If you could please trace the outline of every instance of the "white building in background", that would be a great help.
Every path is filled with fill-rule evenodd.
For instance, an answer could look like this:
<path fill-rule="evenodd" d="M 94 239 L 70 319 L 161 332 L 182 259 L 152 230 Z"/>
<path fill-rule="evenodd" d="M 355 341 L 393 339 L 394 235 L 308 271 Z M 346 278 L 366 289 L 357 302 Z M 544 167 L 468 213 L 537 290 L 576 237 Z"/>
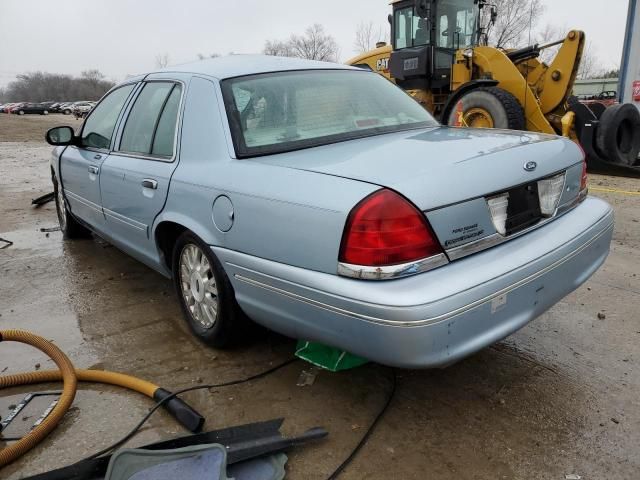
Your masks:
<path fill-rule="evenodd" d="M 621 103 L 633 103 L 640 109 L 640 5 L 638 0 L 629 0 L 629 7 L 621 68 L 619 90 Z"/>

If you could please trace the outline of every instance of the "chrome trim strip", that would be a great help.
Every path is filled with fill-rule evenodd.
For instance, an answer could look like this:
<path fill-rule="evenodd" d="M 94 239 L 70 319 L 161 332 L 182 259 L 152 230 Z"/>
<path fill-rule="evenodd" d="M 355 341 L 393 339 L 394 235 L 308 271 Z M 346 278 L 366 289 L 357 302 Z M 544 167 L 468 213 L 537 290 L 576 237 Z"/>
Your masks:
<path fill-rule="evenodd" d="M 337 271 L 338 275 L 353 278 L 368 280 L 384 280 L 400 278 L 428 271 L 445 265 L 449 263 L 446 256 L 442 253 L 437 255 L 413 262 L 398 265 L 379 267 L 372 267 L 350 264 L 339 262 Z"/>
<path fill-rule="evenodd" d="M 130 227 L 134 228 L 146 234 L 147 229 L 147 225 L 136 221 L 122 215 L 116 212 L 110 210 L 103 207 L 103 212 L 104 210 L 105 215 L 126 225 Z"/>
<path fill-rule="evenodd" d="M 80 204 L 84 206 L 92 209 L 102 214 L 103 212 L 102 207 L 68 190 L 64 189 L 64 193 L 67 199 L 71 199 Z"/>
<path fill-rule="evenodd" d="M 506 238 L 498 233 L 496 233 L 480 239 L 445 251 L 450 259 L 453 261 L 498 245 L 506 241 Z"/>
<path fill-rule="evenodd" d="M 240 274 L 233 274 L 236 279 L 250 285 L 276 293 L 331 312 L 363 320 L 377 325 L 408 328 L 426 326 L 442 322 L 466 312 L 474 308 L 491 301 L 495 298 L 504 295 L 533 281 L 575 257 L 613 229 L 614 224 L 613 219 L 600 233 L 572 252 L 541 270 L 509 286 L 457 309 L 431 318 L 413 321 L 401 321 L 379 318 L 361 314 L 315 300 L 244 276 Z"/>
<path fill-rule="evenodd" d="M 549 222 L 557 218 L 579 204 L 586 196 L 581 198 L 581 191 L 577 197 L 562 205 L 557 205 L 553 215 L 546 217 L 543 216 L 539 222 L 521 231 L 512 234 L 508 236 L 504 236 L 499 233 L 496 233 L 451 249 L 446 249 L 445 252 L 451 261 L 453 261 L 498 245 L 519 237 L 545 225 Z M 563 175 L 563 192 L 565 188 L 567 180 L 566 169 L 564 171 L 538 180 L 537 183 L 542 181 L 551 179 L 558 176 Z M 489 210 L 489 216 L 493 222 L 493 219 Z M 558 198 L 557 203 L 559 204 L 561 198 Z M 486 200 L 492 197 L 485 197 Z"/>

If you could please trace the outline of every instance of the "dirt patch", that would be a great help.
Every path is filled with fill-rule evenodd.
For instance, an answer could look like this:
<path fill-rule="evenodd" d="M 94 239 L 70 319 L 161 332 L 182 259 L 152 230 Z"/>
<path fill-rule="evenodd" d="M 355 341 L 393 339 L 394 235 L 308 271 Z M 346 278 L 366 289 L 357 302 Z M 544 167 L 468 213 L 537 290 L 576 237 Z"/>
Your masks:
<path fill-rule="evenodd" d="M 0 113 L 0 142 L 39 142 L 43 143 L 45 134 L 48 129 L 58 126 L 70 126 L 76 129 L 83 121 L 75 119 L 72 115 L 55 114 L 43 115 L 17 115 Z"/>

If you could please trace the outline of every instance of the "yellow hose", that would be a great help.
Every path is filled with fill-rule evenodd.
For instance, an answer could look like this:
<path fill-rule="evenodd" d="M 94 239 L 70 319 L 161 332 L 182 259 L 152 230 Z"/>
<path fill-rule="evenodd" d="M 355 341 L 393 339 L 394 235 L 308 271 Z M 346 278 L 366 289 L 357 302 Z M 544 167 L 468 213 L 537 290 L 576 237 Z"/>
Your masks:
<path fill-rule="evenodd" d="M 49 356 L 56 364 L 60 370 L 59 375 L 63 380 L 63 391 L 56 405 L 49 415 L 35 428 L 14 444 L 0 450 L 0 468 L 10 463 L 32 449 L 48 435 L 56 426 L 70 407 L 74 399 L 77 387 L 77 380 L 73 365 L 63 352 L 54 344 L 43 338 L 25 331 L 17 330 L 0 330 L 0 341 L 14 341 L 34 346 Z M 32 374 L 25 373 L 10 376 L 13 383 L 8 383 L 5 377 L 0 377 L 0 389 L 6 387 L 28 383 Z"/>
<path fill-rule="evenodd" d="M 163 401 L 163 407 L 180 423 L 193 432 L 199 431 L 204 422 L 204 417 L 179 398 L 175 397 L 168 391 L 146 381 L 124 374 L 106 371 L 75 369 L 66 355 L 50 341 L 29 332 L 20 330 L 0 330 L 0 341 L 14 341 L 30 345 L 40 350 L 51 358 L 60 370 L 52 370 L 22 373 L 0 377 L 0 389 L 23 385 L 63 381 L 63 390 L 57 404 L 48 416 L 35 428 L 14 444 L 0 450 L 0 468 L 17 459 L 33 448 L 51 432 L 69 409 L 75 397 L 78 381 L 115 385 L 138 392 L 156 401 Z"/>
<path fill-rule="evenodd" d="M 123 374 L 114 372 L 93 370 L 75 369 L 75 375 L 78 381 L 83 382 L 108 384 L 123 387 L 135 391 L 152 398 L 155 392 L 159 387 L 147 381 Z M 62 372 L 57 370 L 47 370 L 28 373 L 24 373 L 0 377 L 0 388 L 11 386 L 55 382 L 57 382 L 63 379 Z"/>

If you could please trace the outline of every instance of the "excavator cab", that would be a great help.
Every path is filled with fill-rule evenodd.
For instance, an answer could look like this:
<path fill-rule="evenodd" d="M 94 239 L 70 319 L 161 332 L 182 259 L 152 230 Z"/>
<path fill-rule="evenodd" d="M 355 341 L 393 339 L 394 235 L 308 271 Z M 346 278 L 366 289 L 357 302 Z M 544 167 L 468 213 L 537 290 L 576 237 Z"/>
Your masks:
<path fill-rule="evenodd" d="M 402 0 L 394 3 L 391 23 L 393 51 L 390 58 L 389 67 L 391 75 L 402 88 L 412 90 L 432 90 L 434 94 L 450 92 L 451 72 L 456 51 L 478 45 L 478 20 L 480 9 L 478 0 Z"/>

